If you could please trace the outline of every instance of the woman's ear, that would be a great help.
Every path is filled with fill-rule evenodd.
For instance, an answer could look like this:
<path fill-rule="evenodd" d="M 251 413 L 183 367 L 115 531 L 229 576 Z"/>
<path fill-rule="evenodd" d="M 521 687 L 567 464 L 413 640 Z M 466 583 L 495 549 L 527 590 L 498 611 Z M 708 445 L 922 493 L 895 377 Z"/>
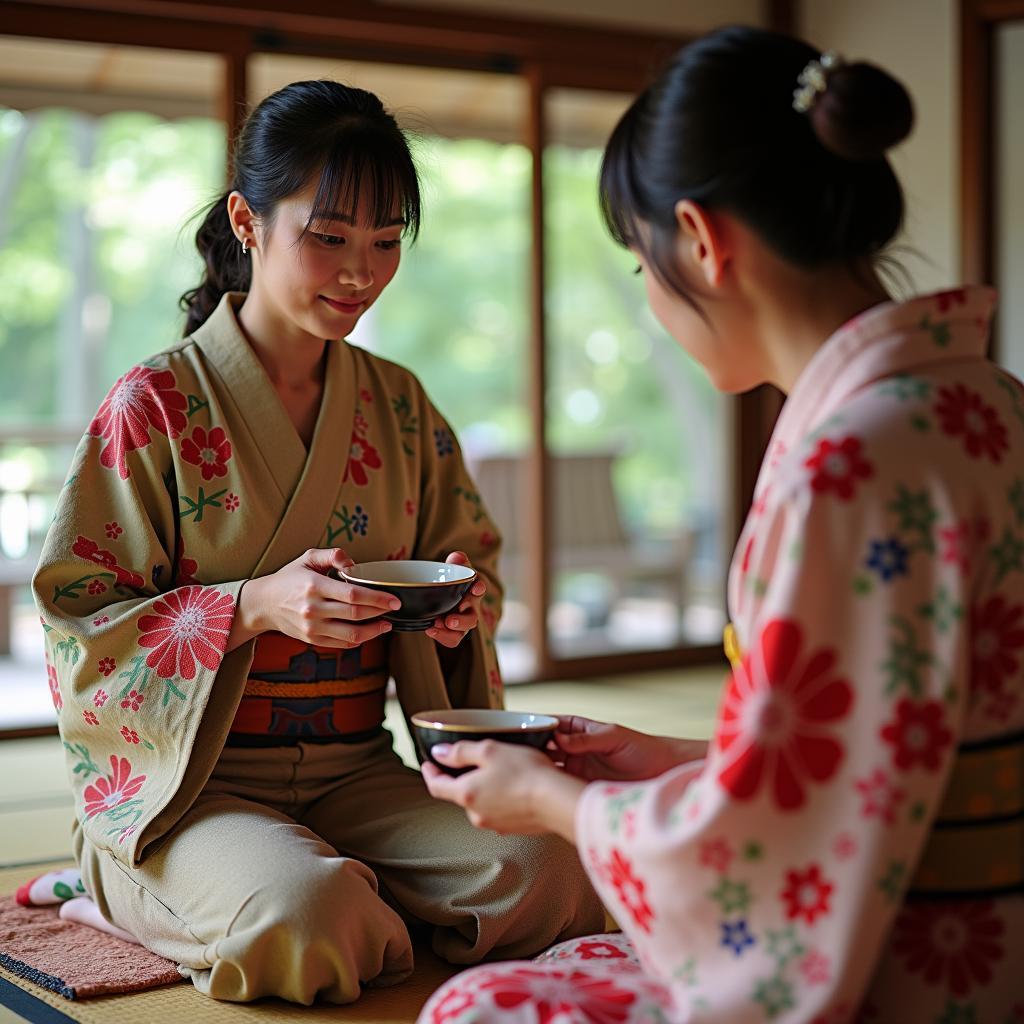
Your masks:
<path fill-rule="evenodd" d="M 691 200 L 681 200 L 676 203 L 674 210 L 678 228 L 677 251 L 684 264 L 703 277 L 707 284 L 713 287 L 720 285 L 731 255 L 722 223 L 711 216 L 707 210 Z"/>
<path fill-rule="evenodd" d="M 239 191 L 235 190 L 229 193 L 227 200 L 227 212 L 232 229 L 239 242 L 246 242 L 248 248 L 254 248 L 256 240 L 256 216 L 251 209 L 243 195 Z"/>

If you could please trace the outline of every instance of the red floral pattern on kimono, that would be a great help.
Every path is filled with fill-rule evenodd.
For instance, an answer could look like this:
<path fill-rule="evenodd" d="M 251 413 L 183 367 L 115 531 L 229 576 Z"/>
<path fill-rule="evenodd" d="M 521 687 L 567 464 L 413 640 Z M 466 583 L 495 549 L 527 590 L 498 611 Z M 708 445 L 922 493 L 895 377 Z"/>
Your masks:
<path fill-rule="evenodd" d="M 453 978 L 427 1003 L 422 1022 L 441 1001 L 474 994 L 461 1024 L 532 1024 L 549 1011 L 554 973 L 584 966 L 636 994 L 627 1021 L 696 1022 L 1010 1024 L 1024 1008 L 1019 951 L 1024 948 L 1024 895 L 978 889 L 971 898 L 939 899 L 919 878 L 943 832 L 933 828 L 964 749 L 991 749 L 1024 728 L 1024 390 L 985 357 L 992 292 L 972 288 L 869 309 L 829 338 L 803 371 L 780 416 L 730 572 L 729 608 L 740 653 L 725 688 L 707 760 L 681 766 L 645 783 L 590 783 L 577 808 L 576 836 L 587 870 L 625 935 L 592 937 L 592 943 L 613 942 L 632 957 L 585 962 L 581 948 L 555 948 L 533 966 L 553 973 L 526 977 L 514 963 L 471 970 Z M 980 795 L 981 803 L 1019 802 L 1013 770 L 1006 770 Z M 489 1002 L 479 980 L 502 973 L 516 1007 Z M 983 850 L 994 870 L 1013 856 L 979 830 L 970 847 Z M 590 1020 L 579 994 L 561 1011 L 566 1021 Z M 961 881 L 969 865 L 957 860 L 946 867 Z"/>
<path fill-rule="evenodd" d="M 89 434 L 107 440 L 100 456 L 100 464 L 109 469 L 116 468 L 121 479 L 127 479 L 130 473 L 125 459 L 128 452 L 144 448 L 151 443 L 150 427 L 171 438 L 177 438 L 187 425 L 185 410 L 188 404 L 185 396 L 176 390 L 174 374 L 168 370 L 157 370 L 138 365 L 117 381 L 100 407 L 89 428 Z"/>
<path fill-rule="evenodd" d="M 502 693 L 493 640 L 503 592 L 495 572 L 500 552 L 498 533 L 479 500 L 454 440 L 442 459 L 435 434 L 448 427 L 410 371 L 342 341 L 326 343 L 324 392 L 313 441 L 305 445 L 238 324 L 236 312 L 244 296 L 229 293 L 196 333 L 125 374 L 110 391 L 78 448 L 44 546 L 34 584 L 52 676 L 51 685 L 78 819 L 86 842 L 133 868 L 194 803 L 211 774 L 247 684 L 255 640 L 225 653 L 240 593 L 248 580 L 272 573 L 310 549 L 343 547 L 356 561 L 373 561 L 401 551 L 406 558 L 439 560 L 463 550 L 488 584 L 488 617 L 442 662 L 436 644 L 421 634 L 390 637 L 383 654 L 404 708 L 501 706 Z M 495 541 L 485 549 L 478 540 L 487 531 Z M 350 450 L 336 443 L 357 433 Z"/>

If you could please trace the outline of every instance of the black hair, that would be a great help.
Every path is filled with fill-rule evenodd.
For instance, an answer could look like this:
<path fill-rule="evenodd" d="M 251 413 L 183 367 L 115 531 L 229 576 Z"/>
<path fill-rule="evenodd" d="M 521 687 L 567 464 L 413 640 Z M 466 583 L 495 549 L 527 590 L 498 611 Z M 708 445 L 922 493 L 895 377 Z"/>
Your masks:
<path fill-rule="evenodd" d="M 904 213 L 903 193 L 884 152 L 910 134 L 914 112 L 907 90 L 884 71 L 866 63 L 842 64 L 828 73 L 827 85 L 807 114 L 794 109 L 794 95 L 802 70 L 821 53 L 801 40 L 755 28 L 727 26 L 684 46 L 657 80 L 634 101 L 615 128 L 606 147 L 600 177 L 600 199 L 605 221 L 617 243 L 640 251 L 661 281 L 696 306 L 672 256 L 677 232 L 676 203 L 687 198 L 706 208 L 727 210 L 745 222 L 785 260 L 803 269 L 845 264 L 855 269 L 876 258 L 901 229 Z"/>
<path fill-rule="evenodd" d="M 404 232 L 414 240 L 420 227 L 421 203 L 418 176 L 405 133 L 374 93 L 327 80 L 294 82 L 264 99 L 245 120 L 234 149 L 229 188 L 209 206 L 196 235 L 196 246 L 204 260 L 205 274 L 199 285 L 182 295 L 180 305 L 187 315 L 183 334 L 189 335 L 207 319 L 227 291 L 247 291 L 251 283 L 250 258 L 243 254 L 228 217 L 227 199 L 231 191 L 241 192 L 250 208 L 269 226 L 277 203 L 298 191 L 318 174 L 317 190 L 307 226 L 317 219 L 340 209 L 353 218 L 360 197 L 366 200 L 375 227 L 384 227 L 396 214 L 404 220 Z"/>

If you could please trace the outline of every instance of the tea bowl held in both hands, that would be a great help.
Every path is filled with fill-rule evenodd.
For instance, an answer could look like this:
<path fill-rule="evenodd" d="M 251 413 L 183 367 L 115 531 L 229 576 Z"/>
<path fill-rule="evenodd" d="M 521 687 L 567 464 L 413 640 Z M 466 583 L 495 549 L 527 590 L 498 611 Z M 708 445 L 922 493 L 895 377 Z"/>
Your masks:
<path fill-rule="evenodd" d="M 453 563 L 420 560 L 378 561 L 353 564 L 339 572 L 346 581 L 359 586 L 388 593 L 398 598 L 402 605 L 397 611 L 385 613 L 382 617 L 392 623 L 393 629 L 399 631 L 421 631 L 430 628 L 436 619 L 445 615 L 458 607 L 477 579 L 477 573 L 471 567 Z"/>
<path fill-rule="evenodd" d="M 443 743 L 450 744 L 463 740 L 478 741 L 487 739 L 528 746 L 543 750 L 554 735 L 558 722 L 554 716 L 514 711 L 487 709 L 448 709 L 415 713 L 411 719 L 417 748 L 422 761 L 428 760 L 450 776 L 457 776 L 473 769 L 449 767 L 435 760 L 431 754 L 432 746 Z"/>

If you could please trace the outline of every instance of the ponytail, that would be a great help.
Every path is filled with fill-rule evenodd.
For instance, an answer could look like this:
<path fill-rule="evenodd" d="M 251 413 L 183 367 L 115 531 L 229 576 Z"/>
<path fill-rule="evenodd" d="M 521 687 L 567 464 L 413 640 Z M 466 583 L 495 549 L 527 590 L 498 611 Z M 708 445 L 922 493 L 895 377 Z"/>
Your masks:
<path fill-rule="evenodd" d="M 189 336 L 204 323 L 218 305 L 223 295 L 230 291 L 248 291 L 251 279 L 249 258 L 242 254 L 240 244 L 232 229 L 227 210 L 228 190 L 216 200 L 208 209 L 196 235 L 196 247 L 203 259 L 205 272 L 199 285 L 183 294 L 179 305 L 187 313 L 183 336 Z"/>

